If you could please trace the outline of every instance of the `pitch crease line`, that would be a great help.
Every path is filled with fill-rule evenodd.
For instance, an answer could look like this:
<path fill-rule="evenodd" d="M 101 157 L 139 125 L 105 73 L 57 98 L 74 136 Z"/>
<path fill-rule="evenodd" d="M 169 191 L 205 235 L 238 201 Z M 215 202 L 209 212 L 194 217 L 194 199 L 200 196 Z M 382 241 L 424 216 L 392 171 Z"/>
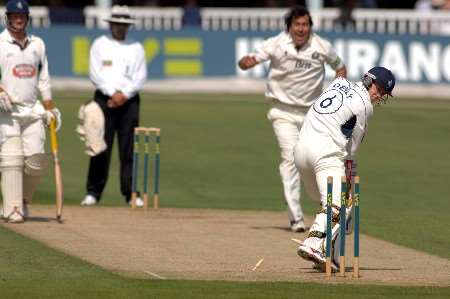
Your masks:
<path fill-rule="evenodd" d="M 163 279 L 162 280 L 166 279 L 166 278 L 155 273 L 148 271 L 144 271 L 144 273 L 146 273 L 159 279 Z"/>

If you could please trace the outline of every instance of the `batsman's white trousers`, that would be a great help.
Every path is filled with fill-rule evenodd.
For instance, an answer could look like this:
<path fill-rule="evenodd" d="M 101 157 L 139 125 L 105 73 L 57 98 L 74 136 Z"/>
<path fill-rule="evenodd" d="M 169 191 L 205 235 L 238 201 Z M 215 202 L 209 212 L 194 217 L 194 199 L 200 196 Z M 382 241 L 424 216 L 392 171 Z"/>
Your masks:
<path fill-rule="evenodd" d="M 302 174 L 303 185 L 310 196 L 321 203 L 322 208 L 327 207 L 327 179 L 329 176 L 333 177 L 333 182 L 332 201 L 333 205 L 340 206 L 341 186 L 341 179 L 345 174 L 344 157 L 346 153 L 342 152 L 329 137 L 322 136 L 320 140 L 309 138 L 302 134 L 303 140 L 297 143 L 294 149 L 295 164 Z M 315 218 L 314 222 L 309 231 L 319 231 L 325 234 L 326 228 L 326 213 L 318 213 Z M 333 212 L 337 213 L 337 210 Z"/>
<path fill-rule="evenodd" d="M 285 104 L 275 100 L 271 100 L 272 107 L 267 114 L 268 119 L 272 122 L 273 129 L 278 141 L 281 152 L 281 160 L 279 168 L 283 189 L 283 193 L 288 209 L 288 215 L 291 223 L 303 220 L 303 212 L 300 200 L 300 174 L 294 163 L 294 146 L 299 140 L 299 133 L 308 109 L 309 108 L 298 107 Z"/>
<path fill-rule="evenodd" d="M 302 180 L 307 191 L 310 196 L 321 203 L 322 207 L 326 207 L 327 195 L 327 176 L 333 176 L 333 204 L 340 205 L 341 176 L 345 175 L 344 155 L 329 137 L 323 137 L 319 140 L 316 140 L 308 138 L 304 138 L 297 143 L 294 148 L 294 154 L 295 164 L 302 174 Z"/>

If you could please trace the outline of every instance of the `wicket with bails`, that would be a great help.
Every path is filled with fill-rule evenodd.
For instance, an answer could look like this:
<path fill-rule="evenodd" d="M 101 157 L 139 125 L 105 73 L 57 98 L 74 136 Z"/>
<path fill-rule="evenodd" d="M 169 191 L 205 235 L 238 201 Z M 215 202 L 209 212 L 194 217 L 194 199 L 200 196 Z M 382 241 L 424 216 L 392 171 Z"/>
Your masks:
<path fill-rule="evenodd" d="M 159 195 L 160 173 L 160 128 L 150 127 L 136 127 L 134 130 L 134 149 L 133 158 L 132 181 L 132 208 L 136 208 L 137 191 L 139 168 L 140 144 L 140 135 L 144 134 L 144 140 L 143 145 L 144 145 L 143 180 L 142 194 L 144 203 L 144 209 L 148 209 L 148 191 L 149 169 L 150 145 L 151 137 L 154 136 L 155 150 L 154 162 L 153 199 L 153 208 L 155 209 L 159 208 Z"/>
<path fill-rule="evenodd" d="M 344 175 L 341 180 L 341 195 L 339 215 L 339 238 L 340 243 L 339 250 L 339 270 L 340 276 L 345 276 L 345 248 L 346 226 L 346 209 L 349 205 L 353 207 L 353 218 L 354 226 L 353 230 L 354 238 L 353 275 L 354 279 L 359 277 L 359 216 L 360 179 L 358 175 L 354 177 L 353 195 L 351 195 L 352 192 L 351 179 L 349 183 Z M 332 270 L 331 269 L 331 260 L 332 226 L 333 219 L 332 214 L 332 201 L 333 177 L 327 177 L 327 207 L 326 211 L 327 215 L 326 236 L 326 276 L 331 277 Z"/>

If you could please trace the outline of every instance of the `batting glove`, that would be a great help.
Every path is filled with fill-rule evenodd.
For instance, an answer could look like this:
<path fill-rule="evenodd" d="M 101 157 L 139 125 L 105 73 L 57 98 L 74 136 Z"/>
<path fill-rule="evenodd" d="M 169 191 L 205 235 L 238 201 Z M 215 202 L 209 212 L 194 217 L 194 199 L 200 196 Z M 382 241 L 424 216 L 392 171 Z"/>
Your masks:
<path fill-rule="evenodd" d="M 0 111 L 5 113 L 9 113 L 12 112 L 12 108 L 13 108 L 11 100 L 7 93 L 3 91 L 1 91 L 0 94 Z"/>
<path fill-rule="evenodd" d="M 61 117 L 61 113 L 58 108 L 55 107 L 49 110 L 46 110 L 46 121 L 47 125 L 50 125 L 51 121 L 54 120 L 55 120 L 56 126 L 55 130 L 58 131 L 59 131 L 60 128 L 62 123 Z"/>
<path fill-rule="evenodd" d="M 345 160 L 345 171 L 347 179 L 348 180 L 349 180 L 357 175 L 357 161 L 355 160 Z"/>

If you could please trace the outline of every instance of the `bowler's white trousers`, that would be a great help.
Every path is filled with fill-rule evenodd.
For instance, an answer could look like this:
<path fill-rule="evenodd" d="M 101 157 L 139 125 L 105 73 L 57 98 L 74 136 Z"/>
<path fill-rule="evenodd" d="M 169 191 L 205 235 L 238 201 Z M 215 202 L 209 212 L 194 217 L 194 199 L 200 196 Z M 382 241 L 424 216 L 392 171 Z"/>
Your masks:
<path fill-rule="evenodd" d="M 272 126 L 278 142 L 281 152 L 281 160 L 279 168 L 283 189 L 283 194 L 287 204 L 289 220 L 292 223 L 303 220 L 303 212 L 300 200 L 300 174 L 294 163 L 294 147 L 299 140 L 299 133 L 306 115 L 308 108 L 288 105 L 272 99 L 271 102 L 272 106 L 266 117 L 272 122 Z"/>

